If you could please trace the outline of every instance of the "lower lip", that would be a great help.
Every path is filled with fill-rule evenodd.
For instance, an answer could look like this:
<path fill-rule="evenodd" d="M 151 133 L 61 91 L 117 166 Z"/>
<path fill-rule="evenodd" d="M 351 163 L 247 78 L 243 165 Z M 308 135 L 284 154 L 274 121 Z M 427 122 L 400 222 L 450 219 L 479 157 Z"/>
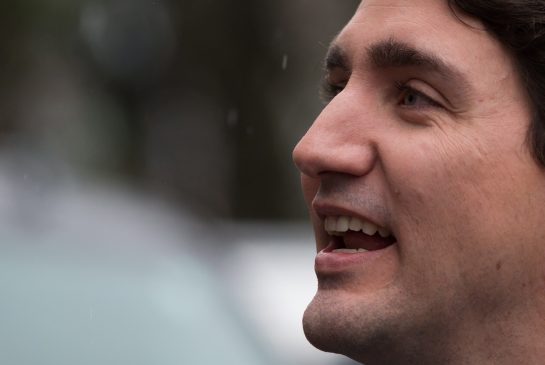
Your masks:
<path fill-rule="evenodd" d="M 336 244 L 332 241 L 328 246 L 317 254 L 315 261 L 315 266 L 316 272 L 322 273 L 348 271 L 353 269 L 371 265 L 377 260 L 386 255 L 393 254 L 397 244 L 393 244 L 383 249 L 377 250 L 354 253 L 333 252 Z"/>

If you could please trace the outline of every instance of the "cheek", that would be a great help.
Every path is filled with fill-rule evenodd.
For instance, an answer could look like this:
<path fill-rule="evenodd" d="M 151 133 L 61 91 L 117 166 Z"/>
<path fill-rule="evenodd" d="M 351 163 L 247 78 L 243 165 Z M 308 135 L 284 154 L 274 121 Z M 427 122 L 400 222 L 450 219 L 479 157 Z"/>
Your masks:
<path fill-rule="evenodd" d="M 392 186 L 396 187 L 395 201 L 393 205 L 398 209 L 397 215 L 403 221 L 403 225 L 414 235 L 421 237 L 425 241 L 434 241 L 434 247 L 449 250 L 457 250 L 462 243 L 482 234 L 495 219 L 494 214 L 498 203 L 496 194 L 505 195 L 506 191 L 502 177 L 498 176 L 501 171 L 489 155 L 482 152 L 478 146 L 465 140 L 461 141 L 445 140 L 434 140 L 429 139 L 411 144 L 411 148 L 404 151 L 398 148 L 396 160 L 401 162 L 389 176 Z"/>
<path fill-rule="evenodd" d="M 389 176 L 392 186 L 396 186 L 400 194 L 394 194 L 396 201 L 392 204 L 408 237 L 416 247 L 426 250 L 443 264 L 456 266 L 462 270 L 469 267 L 477 261 L 484 268 L 495 266 L 499 256 L 510 256 L 515 237 L 527 236 L 526 232 L 533 229 L 524 227 L 532 222 L 517 222 L 515 230 L 516 216 L 529 217 L 534 210 L 528 203 L 528 195 L 535 195 L 536 175 L 533 171 L 535 164 L 529 154 L 518 154 L 513 151 L 521 146 L 518 142 L 507 146 L 507 141 L 481 140 L 462 134 L 451 133 L 448 138 L 427 138 L 421 141 L 413 141 L 410 148 L 396 150 L 397 160 L 403 161 Z"/>

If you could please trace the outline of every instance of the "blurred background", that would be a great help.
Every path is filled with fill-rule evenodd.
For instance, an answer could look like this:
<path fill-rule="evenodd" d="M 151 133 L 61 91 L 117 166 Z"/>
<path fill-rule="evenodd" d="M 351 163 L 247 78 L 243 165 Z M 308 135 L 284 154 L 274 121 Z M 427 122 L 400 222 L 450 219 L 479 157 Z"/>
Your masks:
<path fill-rule="evenodd" d="M 318 96 L 324 54 L 330 41 L 357 8 L 358 0 L 25 0 L 0 3 L 0 251 L 0 364 L 227 364 L 336 365 L 352 363 L 340 356 L 321 353 L 306 342 L 299 320 L 316 287 L 313 269 L 314 243 L 300 191 L 298 174 L 291 161 L 291 150 L 323 107 Z"/>

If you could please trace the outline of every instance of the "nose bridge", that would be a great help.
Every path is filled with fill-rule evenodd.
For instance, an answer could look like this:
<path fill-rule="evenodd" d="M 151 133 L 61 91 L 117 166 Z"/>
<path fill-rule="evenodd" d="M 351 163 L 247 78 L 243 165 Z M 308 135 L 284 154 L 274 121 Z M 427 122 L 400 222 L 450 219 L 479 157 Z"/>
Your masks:
<path fill-rule="evenodd" d="M 294 149 L 293 155 L 294 161 L 299 170 L 306 175 L 316 177 L 325 172 L 341 173 L 359 176 L 367 174 L 372 168 L 376 159 L 376 148 L 373 138 L 373 129 L 369 123 L 370 115 L 361 114 L 361 112 L 340 103 L 333 105 L 332 101 L 322 112 Z"/>

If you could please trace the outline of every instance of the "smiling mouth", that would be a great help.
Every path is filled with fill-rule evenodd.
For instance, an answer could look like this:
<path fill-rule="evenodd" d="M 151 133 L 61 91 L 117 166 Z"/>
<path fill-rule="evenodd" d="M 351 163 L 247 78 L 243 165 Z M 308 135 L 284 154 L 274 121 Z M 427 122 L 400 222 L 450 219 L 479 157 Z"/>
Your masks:
<path fill-rule="evenodd" d="M 332 241 L 326 250 L 328 252 L 354 254 L 380 250 L 396 243 L 397 241 L 395 237 L 388 228 L 379 226 L 371 222 L 359 218 L 346 216 L 327 216 L 324 221 L 324 227 L 326 232 L 332 237 Z"/>

